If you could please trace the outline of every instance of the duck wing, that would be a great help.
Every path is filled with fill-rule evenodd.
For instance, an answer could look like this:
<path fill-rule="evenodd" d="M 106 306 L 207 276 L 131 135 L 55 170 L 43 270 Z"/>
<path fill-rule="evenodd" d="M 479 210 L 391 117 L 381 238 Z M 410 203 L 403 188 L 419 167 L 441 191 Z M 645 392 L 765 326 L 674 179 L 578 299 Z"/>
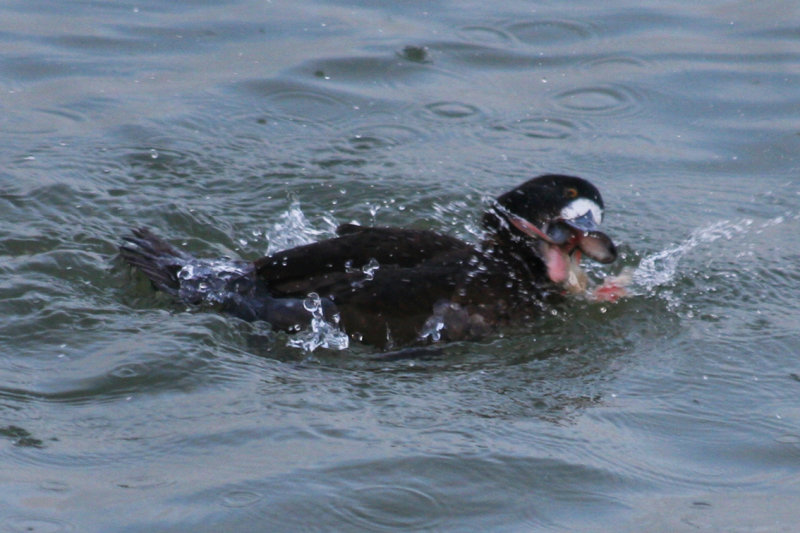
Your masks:
<path fill-rule="evenodd" d="M 451 299 L 457 288 L 463 284 L 471 260 L 477 252 L 473 246 L 454 238 L 429 231 L 381 227 L 374 228 L 346 225 L 337 229 L 338 237 L 283 251 L 255 261 L 255 270 L 258 281 L 263 283 L 268 293 L 277 298 L 305 298 L 311 291 L 335 305 L 341 317 L 341 323 L 348 332 L 366 343 L 377 345 L 404 344 L 416 340 L 437 302 Z"/>
<path fill-rule="evenodd" d="M 351 283 L 371 276 L 368 265 L 375 264 L 380 269 L 387 267 L 414 268 L 454 253 L 467 253 L 473 250 L 472 246 L 458 239 L 430 231 L 384 227 L 363 227 L 347 223 L 337 229 L 338 237 L 278 252 L 254 262 L 257 277 L 266 283 L 272 292 L 288 294 L 304 294 L 342 283 Z"/>

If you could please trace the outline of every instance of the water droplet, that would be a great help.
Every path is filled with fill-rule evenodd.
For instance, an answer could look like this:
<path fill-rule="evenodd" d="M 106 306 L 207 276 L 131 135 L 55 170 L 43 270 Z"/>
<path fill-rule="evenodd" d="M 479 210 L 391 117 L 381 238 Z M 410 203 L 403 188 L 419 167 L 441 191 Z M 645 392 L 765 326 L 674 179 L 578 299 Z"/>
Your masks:
<path fill-rule="evenodd" d="M 310 327 L 307 331 L 299 333 L 286 344 L 291 347 L 300 348 L 308 352 L 312 352 L 319 347 L 338 350 L 345 350 L 349 345 L 349 338 L 346 333 L 337 328 L 338 316 L 333 318 L 334 324 L 325 320 L 322 302 L 318 294 L 310 292 L 303 302 L 303 306 L 312 316 Z M 301 326 L 297 324 L 297 330 L 301 331 Z"/>
<path fill-rule="evenodd" d="M 374 278 L 374 274 L 380 267 L 379 263 L 375 258 L 371 258 L 368 263 L 364 265 L 361 269 L 365 276 L 365 279 L 369 281 Z"/>
<path fill-rule="evenodd" d="M 157 159 L 159 156 L 159 154 L 157 150 L 155 149 L 150 149 L 149 152 L 149 154 L 152 159 Z"/>
<path fill-rule="evenodd" d="M 315 315 L 315 317 L 318 312 L 321 316 L 322 311 L 321 308 L 321 300 L 318 294 L 313 292 L 308 294 L 307 298 L 304 300 L 303 305 L 305 309 Z"/>

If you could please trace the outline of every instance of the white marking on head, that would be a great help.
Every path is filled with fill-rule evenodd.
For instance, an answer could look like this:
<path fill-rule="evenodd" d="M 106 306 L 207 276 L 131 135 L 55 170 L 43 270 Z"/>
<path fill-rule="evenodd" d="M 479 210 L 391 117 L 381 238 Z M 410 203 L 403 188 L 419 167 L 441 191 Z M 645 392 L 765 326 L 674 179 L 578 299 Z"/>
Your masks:
<path fill-rule="evenodd" d="M 568 220 L 574 219 L 584 215 L 588 212 L 591 212 L 595 224 L 599 225 L 602 221 L 603 211 L 597 203 L 587 198 L 577 198 L 568 204 L 562 209 L 560 214 L 563 219 Z"/>

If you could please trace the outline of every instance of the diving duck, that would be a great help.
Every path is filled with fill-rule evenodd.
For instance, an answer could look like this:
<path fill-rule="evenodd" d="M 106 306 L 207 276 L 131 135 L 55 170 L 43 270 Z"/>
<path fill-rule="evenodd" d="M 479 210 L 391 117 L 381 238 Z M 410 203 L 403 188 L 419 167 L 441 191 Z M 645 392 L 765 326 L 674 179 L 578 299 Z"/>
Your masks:
<path fill-rule="evenodd" d="M 228 313 L 247 320 L 264 320 L 277 330 L 296 331 L 309 325 L 314 313 L 337 322 L 352 339 L 387 349 L 405 345 L 479 338 L 503 324 L 522 323 L 541 311 L 544 301 L 586 289 L 586 275 L 580 267 L 582 255 L 604 264 L 612 262 L 618 257 L 613 241 L 598 229 L 603 217 L 604 203 L 597 188 L 580 177 L 550 174 L 534 178 L 492 200 L 483 216 L 484 237 L 477 245 L 429 230 L 345 224 L 337 228 L 337 237 L 281 251 L 252 261 L 199 259 L 167 243 L 146 228 L 134 229 L 119 248 L 122 259 L 145 274 L 156 288 L 190 304 L 213 304 Z M 308 307 L 309 295 L 317 307 Z"/>

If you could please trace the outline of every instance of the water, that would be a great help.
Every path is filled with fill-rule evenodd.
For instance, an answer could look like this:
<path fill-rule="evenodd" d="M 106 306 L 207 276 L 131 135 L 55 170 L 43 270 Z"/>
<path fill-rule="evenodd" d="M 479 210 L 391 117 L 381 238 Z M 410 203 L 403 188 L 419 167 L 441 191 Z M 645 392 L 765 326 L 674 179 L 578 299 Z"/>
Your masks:
<path fill-rule="evenodd" d="M 288 341 L 288 346 L 300 349 L 306 352 L 312 352 L 318 348 L 325 348 L 333 350 L 346 350 L 349 346 L 349 336 L 338 327 L 338 314 L 330 321 L 325 319 L 321 300 L 319 294 L 311 292 L 303 302 L 304 309 L 310 313 L 312 317 L 309 328 L 300 331 Z"/>
<path fill-rule="evenodd" d="M 800 494 L 799 303 L 800 10 L 793 1 L 402 3 L 233 0 L 226 2 L 66 2 L 19 0 L 0 8 L 0 531 L 594 531 L 794 531 Z M 394 224 L 437 229 L 474 241 L 484 200 L 544 171 L 579 174 L 598 184 L 607 203 L 604 228 L 620 245 L 619 263 L 589 270 L 594 279 L 631 273 L 631 296 L 614 303 L 573 302 L 480 342 L 448 344 L 443 355 L 408 361 L 381 361 L 358 342 L 336 350 L 337 329 L 323 321 L 297 338 L 171 301 L 115 259 L 116 249 L 129 227 L 146 225 L 186 250 L 207 257 L 249 257 L 331 235 L 337 223 Z"/>

